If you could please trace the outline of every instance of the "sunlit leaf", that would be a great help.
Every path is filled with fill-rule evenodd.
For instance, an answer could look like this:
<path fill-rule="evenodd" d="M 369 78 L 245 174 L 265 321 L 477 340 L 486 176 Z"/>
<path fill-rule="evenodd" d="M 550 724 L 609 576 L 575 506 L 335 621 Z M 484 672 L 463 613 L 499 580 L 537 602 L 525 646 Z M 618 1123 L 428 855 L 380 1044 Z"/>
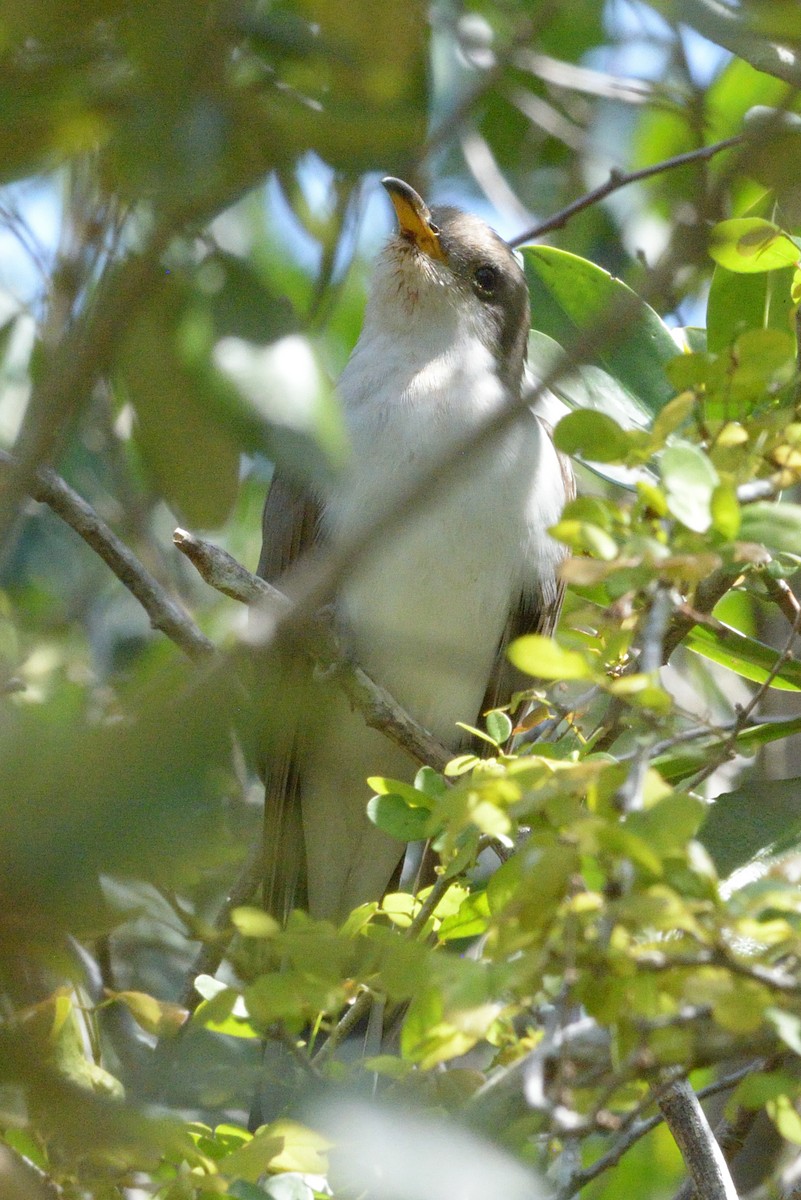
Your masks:
<path fill-rule="evenodd" d="M 592 673 L 588 663 L 583 655 L 577 651 L 565 650 L 552 640 L 541 635 L 531 634 L 518 638 L 509 646 L 508 655 L 512 663 L 521 670 L 532 676 L 547 679 L 558 679 L 562 680 L 588 678 Z"/>
<path fill-rule="evenodd" d="M 532 325 L 567 349 L 594 323 L 610 320 L 616 311 L 620 314 L 598 354 L 596 365 L 600 366 L 629 393 L 637 398 L 650 416 L 654 416 L 673 395 L 664 373 L 664 364 L 676 355 L 676 344 L 667 328 L 655 312 L 623 283 L 587 260 L 553 247 L 537 246 L 522 248 L 525 269 L 531 295 Z M 625 328 L 625 337 L 619 338 L 620 329 Z"/>
<path fill-rule="evenodd" d="M 696 626 L 683 638 L 683 646 L 757 683 L 765 683 L 770 677 L 770 686 L 780 690 L 801 691 L 801 662 L 791 659 L 781 664 L 774 674 L 779 655 L 775 649 L 726 626 L 721 626 L 713 629 Z"/>
<path fill-rule="evenodd" d="M 743 218 L 733 218 L 718 223 L 710 232 L 709 253 L 717 263 L 736 273 L 750 273 L 770 271 L 798 265 L 801 252 L 786 232 L 772 222 L 756 217 Z"/>
<path fill-rule="evenodd" d="M 586 411 L 576 411 L 568 414 L 560 420 L 554 432 L 555 445 L 565 454 L 580 456 L 591 461 L 608 462 L 621 462 L 627 457 L 629 441 L 624 432 L 613 418 L 602 412 Z"/>
<path fill-rule="evenodd" d="M 660 473 L 665 486 L 668 508 L 686 527 L 698 532 L 705 532 L 712 523 L 711 501 L 719 482 L 718 475 L 709 459 L 699 448 L 688 443 L 670 445 L 662 454 L 659 461 Z"/>

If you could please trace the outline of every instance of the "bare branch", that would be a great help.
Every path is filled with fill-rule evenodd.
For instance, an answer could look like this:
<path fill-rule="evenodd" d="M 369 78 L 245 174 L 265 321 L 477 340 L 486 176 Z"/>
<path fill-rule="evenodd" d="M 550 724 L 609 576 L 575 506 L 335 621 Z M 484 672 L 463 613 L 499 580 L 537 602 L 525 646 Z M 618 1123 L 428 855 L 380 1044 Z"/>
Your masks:
<path fill-rule="evenodd" d="M 707 1200 L 739 1200 L 725 1160 L 694 1090 L 685 1079 L 673 1083 L 660 1101 L 661 1112 L 679 1148 L 698 1195 Z"/>
<path fill-rule="evenodd" d="M 706 161 L 722 151 L 741 144 L 744 140 L 740 134 L 695 150 L 680 154 L 656 164 L 631 172 L 611 171 L 607 181 L 566 206 L 557 213 L 515 237 L 510 244 L 514 247 L 541 237 L 544 233 L 563 228 L 572 217 L 604 199 L 614 192 L 633 183 L 700 161 Z"/>
<path fill-rule="evenodd" d="M 5 1200 L 61 1200 L 64 1196 L 64 1190 L 28 1158 L 5 1144 L 0 1144 L 0 1193 Z"/>
<path fill-rule="evenodd" d="M 173 535 L 173 544 L 193 565 L 207 584 L 228 597 L 246 605 L 265 603 L 278 611 L 289 609 L 291 603 L 283 594 L 268 583 L 250 572 L 222 548 L 200 538 L 181 528 L 175 528 Z"/>
<path fill-rule="evenodd" d="M 420 762 L 442 770 L 453 755 L 409 715 L 385 689 L 377 684 L 358 666 L 347 660 L 330 625 L 318 618 L 303 629 L 303 640 L 309 657 L 337 682 L 352 703 L 363 715 L 368 726 L 377 729 Z M 292 604 L 287 597 L 271 585 L 248 571 L 224 550 L 177 528 L 173 539 L 178 549 L 190 560 L 207 583 L 232 598 L 246 604 L 260 604 L 274 622 L 292 614 Z"/>
<path fill-rule="evenodd" d="M 577 1171 L 559 1193 L 559 1200 L 568 1200 L 595 1178 L 617 1165 L 631 1147 L 664 1121 L 664 1115 L 660 1112 L 650 1117 L 631 1122 L 606 1153 L 602 1155 L 587 1167 Z M 731 1089 L 744 1078 L 756 1071 L 764 1069 L 768 1059 L 750 1061 L 736 1070 L 721 1077 L 697 1092 L 698 1099 L 702 1100 Z M 727 1147 L 719 1139 L 724 1154 L 729 1162 Z M 652 1101 L 654 1096 L 649 1096 L 647 1100 Z M 681 1200 L 690 1200 L 686 1195 Z M 760 1110 L 754 1110 L 755 1115 Z"/>
<path fill-rule="evenodd" d="M 205 659 L 214 652 L 213 643 L 200 631 L 191 618 L 84 499 L 50 468 L 40 468 L 29 478 L 29 494 L 36 500 L 46 504 L 98 554 L 147 612 L 152 626 L 165 634 L 193 660 Z M 14 459 L 7 453 L 0 450 L 0 467 L 4 476 L 14 467 Z"/>
<path fill-rule="evenodd" d="M 667 663 L 674 651 L 691 630 L 698 622 L 699 615 L 709 615 L 720 600 L 729 590 L 740 572 L 739 565 L 722 567 L 714 571 L 697 586 L 691 610 L 684 606 L 678 609 L 673 616 L 664 638 L 663 662 Z"/>

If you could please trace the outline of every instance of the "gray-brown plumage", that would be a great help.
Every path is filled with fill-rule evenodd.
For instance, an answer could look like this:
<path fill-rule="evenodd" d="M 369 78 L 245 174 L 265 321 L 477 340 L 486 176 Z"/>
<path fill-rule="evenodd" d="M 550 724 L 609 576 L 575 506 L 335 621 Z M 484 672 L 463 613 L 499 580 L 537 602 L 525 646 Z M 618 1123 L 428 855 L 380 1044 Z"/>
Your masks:
<path fill-rule="evenodd" d="M 430 469 L 478 426 L 521 395 L 529 322 L 528 294 L 523 273 L 508 246 L 480 219 L 452 207 L 430 211 L 408 184 L 385 179 L 400 225 L 377 261 L 361 336 L 340 380 L 339 391 L 352 448 L 350 467 L 326 494 L 308 498 L 278 477 L 271 486 L 264 513 L 264 546 L 258 573 L 272 582 L 320 535 L 335 544 L 363 529 L 416 475 Z M 482 711 L 506 702 L 519 683 L 505 657 L 507 642 L 524 632 L 552 632 L 562 599 L 557 573 L 562 551 L 547 533 L 572 491 L 572 477 L 538 415 L 526 408 L 517 423 L 471 456 L 449 486 L 411 514 L 390 538 L 380 539 L 346 581 L 336 601 L 337 622 L 354 658 L 432 733 L 455 750 L 464 738 L 454 722 L 475 722 Z M 302 894 L 312 914 L 340 920 L 355 904 L 380 897 L 402 856 L 403 848 L 366 820 L 367 774 L 410 778 L 416 765 L 333 694 L 289 732 L 268 763 L 265 825 L 268 905 L 280 915 Z"/>

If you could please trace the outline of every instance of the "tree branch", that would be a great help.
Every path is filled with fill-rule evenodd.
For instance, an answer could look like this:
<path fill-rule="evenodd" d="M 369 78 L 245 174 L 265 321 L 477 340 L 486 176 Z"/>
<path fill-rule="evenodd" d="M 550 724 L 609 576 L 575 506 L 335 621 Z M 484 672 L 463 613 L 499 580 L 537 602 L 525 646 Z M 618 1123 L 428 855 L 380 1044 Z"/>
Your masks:
<path fill-rule="evenodd" d="M 333 676 L 350 701 L 363 715 L 367 725 L 380 731 L 397 745 L 419 761 L 442 771 L 452 755 L 399 705 L 386 689 L 375 683 L 363 669 L 347 660 L 330 625 L 320 619 L 309 624 L 303 635 L 304 644 L 309 657 L 329 675 Z M 223 549 L 196 537 L 182 529 L 176 529 L 173 536 L 174 544 L 193 564 L 209 586 L 242 603 L 261 605 L 273 618 L 280 619 L 293 611 L 291 601 L 269 583 L 252 574 Z"/>
<path fill-rule="evenodd" d="M 85 500 L 76 492 L 52 469 L 44 467 L 34 472 L 28 481 L 28 492 L 35 500 L 46 504 L 92 548 L 140 603 L 149 616 L 152 626 L 165 634 L 191 659 L 198 660 L 208 657 L 214 652 L 214 645 L 200 630 L 190 617 Z M 13 457 L 5 451 L 0 451 L 0 473 L 7 475 L 15 466 Z"/>
<path fill-rule="evenodd" d="M 694 1090 L 686 1080 L 675 1081 L 660 1101 L 660 1110 L 679 1148 L 698 1195 L 707 1200 L 739 1200 L 728 1167 Z"/>
<path fill-rule="evenodd" d="M 669 158 L 651 166 L 630 172 L 612 170 L 607 181 L 574 201 L 552 216 L 516 236 L 510 243 L 514 248 L 540 237 L 545 233 L 562 228 L 572 217 L 604 199 L 609 195 L 626 186 L 699 161 L 706 161 L 722 151 L 741 144 L 744 140 L 743 135 L 736 135 L 712 144 Z"/>
<path fill-rule="evenodd" d="M 588 1166 L 575 1172 L 559 1193 L 559 1200 L 569 1200 L 590 1182 L 619 1163 L 630 1148 L 664 1121 L 663 1114 L 659 1112 L 650 1117 L 630 1122 L 609 1150 Z M 702 1100 L 730 1089 L 753 1072 L 764 1069 L 767 1059 L 759 1059 L 748 1063 L 699 1090 L 697 1097 Z M 721 1148 L 728 1159 L 725 1148 L 721 1142 Z M 759 1110 L 754 1110 L 754 1115 L 758 1114 Z M 674 1200 L 680 1200 L 679 1195 Z M 688 1200 L 688 1196 L 681 1199 Z"/>

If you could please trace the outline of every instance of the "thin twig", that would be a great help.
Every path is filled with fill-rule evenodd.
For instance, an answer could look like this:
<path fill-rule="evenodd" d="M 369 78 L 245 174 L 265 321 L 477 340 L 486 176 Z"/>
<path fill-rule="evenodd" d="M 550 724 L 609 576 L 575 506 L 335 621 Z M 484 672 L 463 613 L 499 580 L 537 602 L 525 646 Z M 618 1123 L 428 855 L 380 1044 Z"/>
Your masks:
<path fill-rule="evenodd" d="M 663 663 L 665 637 L 672 610 L 671 590 L 667 584 L 657 582 L 649 608 L 642 625 L 639 655 L 636 661 L 636 669 L 645 674 L 656 674 Z M 649 764 L 653 755 L 653 742 L 644 742 L 634 753 L 626 778 L 616 794 L 615 803 L 623 814 L 642 808 L 644 786 Z"/>
<path fill-rule="evenodd" d="M 410 940 L 417 936 L 422 931 L 448 889 L 452 881 L 448 874 L 444 873 L 437 878 L 425 900 L 405 932 L 406 938 Z"/>
<path fill-rule="evenodd" d="M 801 608 L 799 602 L 786 580 L 773 578 L 769 572 L 763 572 L 761 579 L 772 599 L 791 625 L 795 624 L 798 619 Z"/>
<path fill-rule="evenodd" d="M 374 999 L 373 993 L 365 989 L 349 1008 L 331 1032 L 322 1047 L 312 1058 L 312 1063 L 317 1066 L 326 1061 L 357 1024 L 368 1014 Z M 446 874 L 439 876 L 415 917 L 405 931 L 403 937 L 407 940 L 413 940 L 422 931 L 450 885 L 451 880 Z"/>
<path fill-rule="evenodd" d="M 295 1061 L 301 1068 L 303 1072 L 311 1077 L 316 1082 L 323 1080 L 323 1075 L 311 1057 L 301 1049 L 296 1039 L 283 1024 L 278 1023 L 267 1029 L 267 1037 L 285 1047 Z"/>
<path fill-rule="evenodd" d="M 263 858 L 261 842 L 257 841 L 232 885 L 229 889 L 213 921 L 213 928 L 219 935 L 213 940 L 204 942 L 187 975 L 180 1003 L 192 1013 L 200 1003 L 201 997 L 195 989 L 195 980 L 200 974 L 214 975 L 222 962 L 233 935 L 229 922 L 231 912 L 251 899 L 255 894 L 263 875 Z"/>
<path fill-rule="evenodd" d="M 207 658 L 214 653 L 214 645 L 200 630 L 190 617 L 85 500 L 50 468 L 40 468 L 29 478 L 29 494 L 36 500 L 46 504 L 98 554 L 147 612 L 152 626 L 165 634 L 190 658 L 196 660 Z M 0 450 L 0 466 L 4 474 L 13 468 L 14 460 L 8 453 Z"/>
<path fill-rule="evenodd" d="M 681 154 L 644 168 L 630 172 L 612 170 L 607 181 L 578 198 L 550 217 L 513 238 L 510 243 L 514 248 L 536 239 L 548 232 L 562 228 L 574 216 L 602 200 L 621 188 L 668 171 L 700 161 L 706 161 L 725 150 L 741 144 L 744 140 L 743 135 L 736 135 L 712 144 Z"/>
<path fill-rule="evenodd" d="M 793 648 L 801 626 L 801 605 L 797 610 L 784 646 L 776 658 L 764 681 L 760 684 L 747 704 L 738 712 L 734 728 L 727 739 L 721 744 L 718 756 L 685 782 L 685 788 L 692 789 L 708 778 L 719 766 L 736 752 L 737 738 L 748 724 L 751 715 L 764 698 L 776 678 L 785 664 L 793 659 Z"/>
<path fill-rule="evenodd" d="M 7 1200 L 62 1200 L 65 1195 L 64 1189 L 59 1185 L 28 1157 L 13 1149 L 8 1144 L 0 1144 L 0 1194 Z"/>
<path fill-rule="evenodd" d="M 740 572 L 740 566 L 726 566 L 714 571 L 697 586 L 693 600 L 691 611 L 685 607 L 676 611 L 665 634 L 663 645 L 663 662 L 667 662 L 676 648 L 698 622 L 698 614 L 706 615 L 712 612 L 720 599 L 728 592 Z"/>
<path fill-rule="evenodd" d="M 314 1066 L 318 1067 L 328 1060 L 335 1050 L 361 1020 L 367 1016 L 373 1001 L 373 995 L 371 991 L 364 989 L 351 1005 L 328 1036 L 321 1048 L 312 1056 L 311 1061 Z"/>
<path fill-rule="evenodd" d="M 660 951 L 644 951 L 636 956 L 637 970 L 649 970 L 658 972 L 680 968 L 697 970 L 709 966 L 717 966 L 743 977 L 760 983 L 777 992 L 796 996 L 801 994 L 801 981 L 790 973 L 756 963 L 748 964 L 731 957 L 720 949 L 702 950 L 695 954 L 665 954 Z"/>

